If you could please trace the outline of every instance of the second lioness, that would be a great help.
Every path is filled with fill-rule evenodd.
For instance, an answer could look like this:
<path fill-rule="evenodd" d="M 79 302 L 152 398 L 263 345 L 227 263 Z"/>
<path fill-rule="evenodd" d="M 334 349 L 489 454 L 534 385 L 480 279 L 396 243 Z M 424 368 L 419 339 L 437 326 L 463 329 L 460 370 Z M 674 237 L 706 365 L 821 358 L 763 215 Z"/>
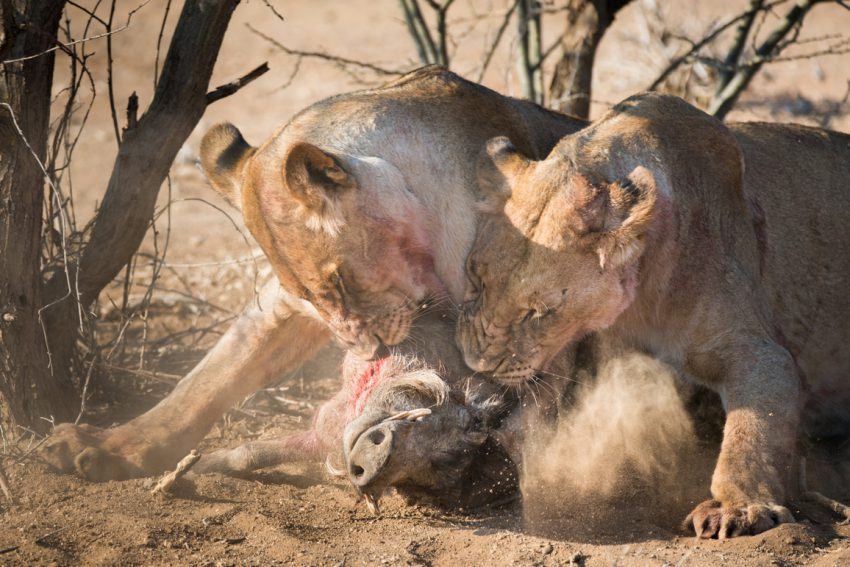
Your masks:
<path fill-rule="evenodd" d="M 587 333 L 596 332 L 615 347 L 645 351 L 670 364 L 675 370 L 720 393 L 727 413 L 723 443 L 711 485 L 713 499 L 697 507 L 689 518 L 698 534 L 706 537 L 758 532 L 794 518 L 785 506 L 797 475 L 797 438 L 802 426 L 819 435 L 850 431 L 850 295 L 846 294 L 850 269 L 850 196 L 846 182 L 850 167 L 850 135 L 796 126 L 741 124 L 728 127 L 675 97 L 648 94 L 626 100 L 595 124 L 562 140 L 545 161 L 529 161 L 504 138 L 491 141 L 479 164 L 479 180 L 490 196 L 482 208 L 489 210 L 468 260 L 470 283 L 458 335 L 468 365 L 480 371 L 493 371 L 501 382 L 519 384 L 546 366 L 558 351 Z"/>

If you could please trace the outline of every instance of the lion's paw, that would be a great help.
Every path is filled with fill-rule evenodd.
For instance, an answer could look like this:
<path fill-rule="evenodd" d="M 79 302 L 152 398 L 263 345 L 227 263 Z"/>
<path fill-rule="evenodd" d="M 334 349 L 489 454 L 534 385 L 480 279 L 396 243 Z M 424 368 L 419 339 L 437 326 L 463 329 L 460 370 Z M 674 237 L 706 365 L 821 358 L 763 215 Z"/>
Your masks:
<path fill-rule="evenodd" d="M 685 527 L 694 531 L 697 537 L 705 539 L 712 538 L 724 539 L 744 535 L 752 535 L 760 533 L 775 527 L 783 523 L 792 523 L 796 521 L 788 509 L 780 505 L 756 503 L 742 506 L 725 505 L 721 502 L 716 500 L 707 500 L 698 505 L 688 516 L 685 521 Z"/>
<path fill-rule="evenodd" d="M 148 470 L 139 464 L 143 460 L 139 441 L 145 438 L 139 435 L 134 436 L 126 428 L 102 429 L 86 424 L 77 425 L 66 423 L 56 427 L 53 434 L 47 441 L 41 451 L 42 458 L 50 465 L 61 471 L 68 473 L 75 473 L 86 479 L 97 482 L 112 480 L 123 480 L 147 475 L 160 471 Z"/>

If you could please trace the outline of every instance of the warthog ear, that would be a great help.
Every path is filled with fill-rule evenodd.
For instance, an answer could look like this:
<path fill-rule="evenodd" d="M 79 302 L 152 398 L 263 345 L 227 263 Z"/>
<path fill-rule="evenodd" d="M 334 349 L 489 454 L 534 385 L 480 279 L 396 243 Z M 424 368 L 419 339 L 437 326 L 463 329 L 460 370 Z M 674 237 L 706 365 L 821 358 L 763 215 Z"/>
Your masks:
<path fill-rule="evenodd" d="M 229 123 L 222 123 L 214 126 L 205 134 L 201 143 L 201 162 L 203 170 L 214 188 L 220 194 L 234 207 L 241 210 L 241 199 L 242 177 L 245 166 L 256 150 L 246 142 L 237 128 Z"/>
<path fill-rule="evenodd" d="M 627 176 L 608 186 L 609 202 L 609 213 L 606 230 L 597 245 L 597 251 L 602 267 L 616 267 L 636 259 L 643 252 L 646 236 L 652 220 L 658 195 L 658 188 L 654 177 L 650 170 L 642 166 L 638 166 Z"/>
<path fill-rule="evenodd" d="M 482 194 L 478 206 L 482 212 L 494 212 L 501 211 L 505 201 L 510 197 L 516 178 L 530 165 L 530 160 L 521 154 L 507 137 L 499 136 L 489 140 L 479 156 L 477 166 L 477 179 Z"/>
<path fill-rule="evenodd" d="M 315 146 L 305 142 L 299 142 L 292 146 L 284 159 L 283 172 L 286 186 L 305 214 L 308 227 L 315 230 L 322 230 L 335 235 L 344 221 L 339 206 L 339 199 L 344 192 L 356 188 L 357 184 L 354 176 L 348 173 L 337 158 Z"/>

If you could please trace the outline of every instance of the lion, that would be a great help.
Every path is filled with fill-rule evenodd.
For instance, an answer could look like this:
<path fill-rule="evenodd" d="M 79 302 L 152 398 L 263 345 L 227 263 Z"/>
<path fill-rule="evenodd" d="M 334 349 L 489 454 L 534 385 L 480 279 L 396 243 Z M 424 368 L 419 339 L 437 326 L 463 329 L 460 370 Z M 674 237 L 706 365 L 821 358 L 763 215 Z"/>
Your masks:
<path fill-rule="evenodd" d="M 752 123 L 725 125 L 676 97 L 647 93 L 627 99 L 593 125 L 560 141 L 547 158 L 537 161 L 503 137 L 489 141 L 477 164 L 484 216 L 467 263 L 469 282 L 458 326 L 458 342 L 471 369 L 492 372 L 502 384 L 520 384 L 544 369 L 555 354 L 584 335 L 595 332 L 612 352 L 637 349 L 670 365 L 680 375 L 719 393 L 726 412 L 723 441 L 711 484 L 712 499 L 698 505 L 686 520 L 700 537 L 728 537 L 761 532 L 794 518 L 786 505 L 797 489 L 798 435 L 848 435 L 850 424 L 850 295 L 846 292 L 850 270 L 850 195 L 846 182 L 850 167 L 850 135 L 801 126 Z"/>
<path fill-rule="evenodd" d="M 275 276 L 200 362 L 161 403 L 131 421 L 111 429 L 69 424 L 58 425 L 45 450 L 46 459 L 59 469 L 93 480 L 121 479 L 155 474 L 169 468 L 195 447 L 227 408 L 313 357 L 333 336 L 363 360 L 386 356 L 388 347 L 404 342 L 418 316 L 435 303 L 456 304 L 463 298 L 464 261 L 476 231 L 474 204 L 480 198 L 474 163 L 481 146 L 493 136 L 508 135 L 527 155 L 545 157 L 561 137 L 584 127 L 584 122 L 525 101 L 505 97 L 438 67 L 425 67 L 384 86 L 329 98 L 304 109 L 260 147 L 251 147 L 232 124 L 215 125 L 201 141 L 201 164 L 213 187 L 244 215 L 244 222 L 271 262 Z"/>

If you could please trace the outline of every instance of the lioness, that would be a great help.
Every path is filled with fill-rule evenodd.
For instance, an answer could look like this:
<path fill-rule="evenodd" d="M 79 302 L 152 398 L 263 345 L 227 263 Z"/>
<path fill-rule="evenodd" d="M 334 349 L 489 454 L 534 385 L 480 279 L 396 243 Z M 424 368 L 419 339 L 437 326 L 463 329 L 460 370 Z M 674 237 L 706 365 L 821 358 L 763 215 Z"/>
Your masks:
<path fill-rule="evenodd" d="M 629 98 L 592 126 L 564 138 L 545 160 L 535 161 L 502 137 L 488 143 L 479 163 L 479 179 L 488 196 L 481 208 L 488 211 L 467 262 L 469 282 L 457 336 L 470 368 L 494 372 L 499 381 L 513 385 L 529 379 L 560 350 L 586 333 L 597 332 L 613 346 L 649 352 L 685 376 L 719 392 L 727 414 L 723 442 L 711 485 L 713 499 L 700 504 L 687 519 L 700 537 L 725 537 L 760 532 L 794 518 L 784 505 L 796 485 L 798 433 L 802 426 L 812 435 L 848 433 L 850 420 L 850 224 L 846 219 L 850 206 L 850 135 L 797 126 L 742 124 L 726 126 L 676 97 L 648 94 Z"/>
<path fill-rule="evenodd" d="M 561 137 L 582 127 L 584 123 L 530 103 L 505 97 L 438 67 L 425 67 L 379 89 L 351 93 L 321 101 L 301 112 L 259 148 L 250 147 L 232 124 L 219 125 L 206 134 L 201 147 L 201 162 L 213 186 L 243 213 L 247 226 L 268 257 L 277 276 L 194 369 L 153 409 L 122 426 L 107 430 L 68 424 L 59 425 L 46 448 L 46 458 L 59 468 L 97 481 L 154 474 L 172 466 L 199 442 L 226 408 L 312 357 L 334 335 L 362 358 L 372 358 L 382 345 L 396 345 L 406 337 L 423 304 L 433 301 L 460 302 L 464 287 L 463 261 L 475 235 L 474 204 L 479 197 L 474 164 L 480 148 L 492 136 L 508 135 L 529 155 L 544 157 Z"/>

